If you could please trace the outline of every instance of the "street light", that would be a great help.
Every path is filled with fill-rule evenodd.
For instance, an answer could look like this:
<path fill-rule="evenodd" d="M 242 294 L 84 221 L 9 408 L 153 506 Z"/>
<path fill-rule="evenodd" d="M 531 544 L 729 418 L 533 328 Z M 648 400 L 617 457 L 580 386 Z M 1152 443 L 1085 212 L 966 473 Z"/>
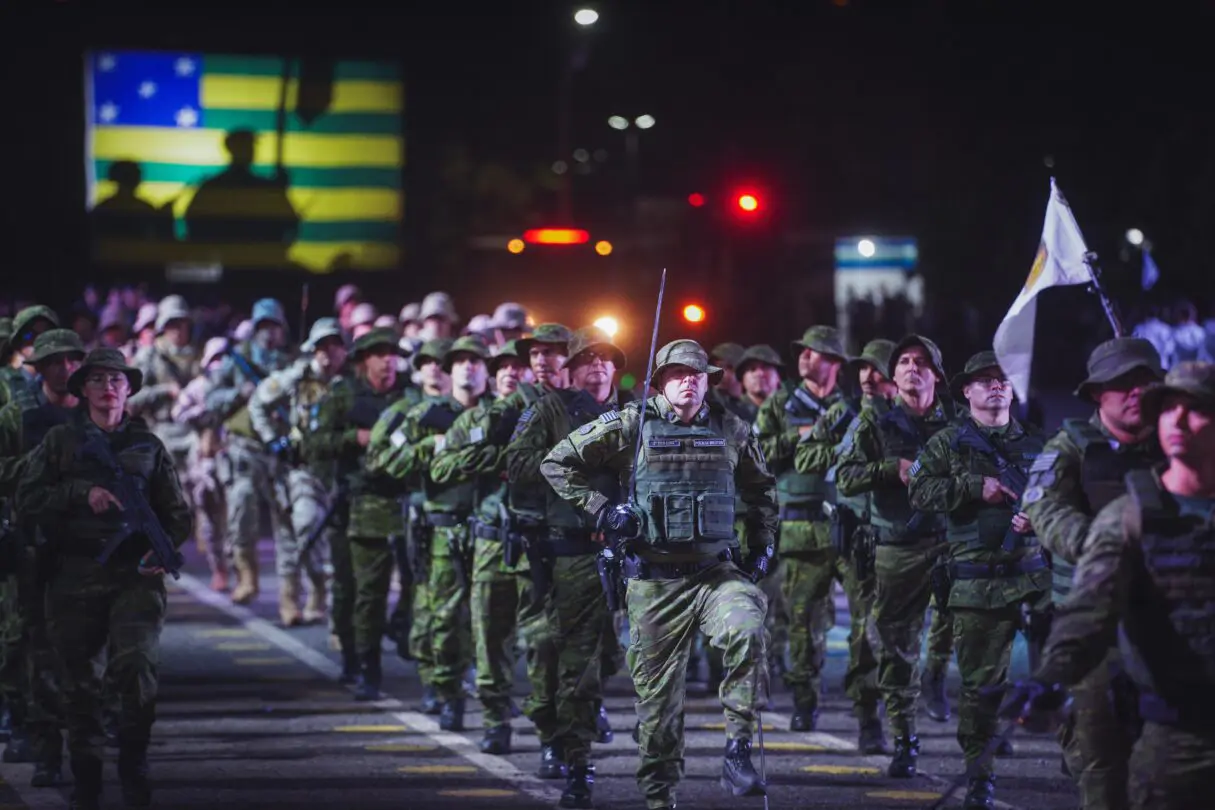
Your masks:
<path fill-rule="evenodd" d="M 614 115 L 608 118 L 608 124 L 611 128 L 622 131 L 627 129 L 629 126 L 629 122 L 627 118 L 618 115 Z"/>
<path fill-rule="evenodd" d="M 637 117 L 634 122 L 637 127 L 644 130 L 651 128 L 656 124 L 656 120 L 653 115 L 645 114 Z"/>
<path fill-rule="evenodd" d="M 858 252 L 862 257 L 869 258 L 874 256 L 876 252 L 876 245 L 871 239 L 860 239 L 857 244 L 857 248 Z"/>
<path fill-rule="evenodd" d="M 1144 234 L 1139 228 L 1131 228 L 1126 231 L 1125 237 L 1128 243 L 1137 247 L 1143 245 L 1145 238 Z"/>
<path fill-rule="evenodd" d="M 599 17 L 598 12 L 590 8 L 583 8 L 576 11 L 574 15 L 574 21 L 578 24 L 585 27 L 593 25 L 598 21 Z"/>

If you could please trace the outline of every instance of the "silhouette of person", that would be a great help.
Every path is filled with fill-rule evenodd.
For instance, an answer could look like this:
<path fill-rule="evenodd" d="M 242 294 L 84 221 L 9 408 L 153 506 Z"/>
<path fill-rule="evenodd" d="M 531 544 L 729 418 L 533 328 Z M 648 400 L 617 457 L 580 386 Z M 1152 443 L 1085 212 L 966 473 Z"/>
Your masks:
<path fill-rule="evenodd" d="M 137 163 L 127 160 L 112 163 L 106 177 L 116 185 L 115 193 L 93 206 L 90 216 L 94 239 L 98 241 L 155 240 L 171 239 L 173 228 L 172 203 L 166 203 L 160 209 L 137 195 L 142 179 L 142 171 Z"/>
<path fill-rule="evenodd" d="M 273 257 L 276 261 L 285 262 L 287 249 L 296 239 L 300 220 L 287 194 L 288 181 L 284 172 L 273 180 L 252 172 L 257 136 L 252 130 L 238 129 L 229 132 L 223 141 L 230 158 L 228 168 L 202 182 L 185 214 L 189 242 L 238 248 L 256 246 L 259 256 Z"/>

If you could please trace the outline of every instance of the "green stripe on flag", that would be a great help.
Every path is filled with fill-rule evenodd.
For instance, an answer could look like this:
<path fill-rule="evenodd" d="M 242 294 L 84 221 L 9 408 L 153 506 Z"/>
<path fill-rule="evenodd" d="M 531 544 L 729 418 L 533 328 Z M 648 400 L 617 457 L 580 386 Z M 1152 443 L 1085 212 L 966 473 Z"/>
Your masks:
<path fill-rule="evenodd" d="M 204 73 L 211 74 L 260 76 L 282 76 L 283 60 L 279 57 L 219 55 L 205 55 L 203 61 Z M 403 77 L 400 65 L 392 61 L 376 62 L 352 60 L 339 60 L 335 67 L 335 80 L 352 80 L 398 81 Z M 298 75 L 298 64 L 293 67 L 293 75 Z"/>
<path fill-rule="evenodd" d="M 327 113 L 318 117 L 312 124 L 304 124 L 292 111 L 285 116 L 286 132 L 298 132 L 328 134 L 397 135 L 402 134 L 402 119 L 398 114 L 376 113 Z M 201 127 L 230 131 L 237 129 L 249 129 L 254 131 L 272 133 L 277 131 L 277 112 L 273 110 L 232 110 L 207 108 L 203 112 Z"/>
<path fill-rule="evenodd" d="M 304 221 L 300 223 L 296 242 L 376 242 L 393 243 L 397 241 L 400 235 L 398 222 L 352 220 L 350 221 Z"/>
<path fill-rule="evenodd" d="M 332 188 L 355 187 L 398 189 L 402 187 L 402 171 L 394 168 L 356 167 L 328 168 L 288 167 L 287 172 L 291 186 L 301 188 Z M 185 165 L 165 163 L 140 163 L 143 182 L 176 182 L 195 185 L 227 168 L 226 164 L 207 166 Z M 106 179 L 113 161 L 97 159 L 94 163 L 97 180 Z M 273 177 L 273 165 L 255 165 L 257 173 L 267 178 Z"/>

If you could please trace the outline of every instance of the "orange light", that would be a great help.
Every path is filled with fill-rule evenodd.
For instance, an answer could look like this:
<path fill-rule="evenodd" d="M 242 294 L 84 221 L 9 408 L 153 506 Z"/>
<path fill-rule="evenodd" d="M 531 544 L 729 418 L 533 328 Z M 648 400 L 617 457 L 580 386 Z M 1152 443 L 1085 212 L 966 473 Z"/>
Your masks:
<path fill-rule="evenodd" d="M 760 204 L 758 198 L 752 194 L 743 194 L 738 197 L 737 202 L 739 208 L 744 211 L 749 212 L 753 212 L 758 210 Z"/>
<path fill-rule="evenodd" d="M 602 256 L 607 256 L 613 252 L 613 245 L 608 241 L 603 240 L 596 242 L 594 248 L 597 253 Z"/>
<path fill-rule="evenodd" d="M 589 241 L 589 232 L 580 229 L 541 228 L 543 229 L 531 229 L 524 232 L 523 239 L 526 243 L 557 245 L 584 244 Z"/>
<path fill-rule="evenodd" d="M 699 323 L 703 321 L 705 317 L 705 311 L 701 306 L 694 304 L 689 304 L 684 307 L 683 312 L 683 316 L 685 320 L 691 323 Z"/>
<path fill-rule="evenodd" d="M 518 254 L 523 252 L 525 248 L 525 244 L 523 240 L 518 238 L 515 238 L 508 241 L 507 246 L 508 251 L 513 254 Z"/>

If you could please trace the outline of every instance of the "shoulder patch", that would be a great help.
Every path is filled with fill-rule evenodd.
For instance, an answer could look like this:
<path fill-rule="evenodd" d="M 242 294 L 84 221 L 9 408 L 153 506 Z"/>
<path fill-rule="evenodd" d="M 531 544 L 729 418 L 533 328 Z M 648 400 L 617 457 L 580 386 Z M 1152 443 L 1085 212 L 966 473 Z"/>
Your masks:
<path fill-rule="evenodd" d="M 579 435 L 588 435 L 593 432 L 595 428 L 595 424 L 593 422 L 582 426 L 578 430 Z"/>
<path fill-rule="evenodd" d="M 484 439 L 484 429 L 480 426 L 474 426 L 469 432 L 469 443 L 476 444 L 482 442 Z"/>
<path fill-rule="evenodd" d="M 533 405 L 526 408 L 519 417 L 512 433 L 510 441 L 513 442 L 519 437 L 529 422 L 534 418 L 535 412 L 535 406 Z"/>
<path fill-rule="evenodd" d="M 918 473 L 922 468 L 921 460 L 916 459 L 908 470 L 908 476 L 913 477 L 918 474 Z"/>
<path fill-rule="evenodd" d="M 612 409 L 604 413 L 599 417 L 599 421 L 605 424 L 609 424 L 614 421 L 619 421 L 621 417 L 620 413 L 616 410 Z"/>
<path fill-rule="evenodd" d="M 1028 488 L 1025 492 L 1022 499 L 1022 505 L 1029 505 L 1038 501 L 1044 497 L 1044 490 L 1042 486 L 1035 485 Z"/>

